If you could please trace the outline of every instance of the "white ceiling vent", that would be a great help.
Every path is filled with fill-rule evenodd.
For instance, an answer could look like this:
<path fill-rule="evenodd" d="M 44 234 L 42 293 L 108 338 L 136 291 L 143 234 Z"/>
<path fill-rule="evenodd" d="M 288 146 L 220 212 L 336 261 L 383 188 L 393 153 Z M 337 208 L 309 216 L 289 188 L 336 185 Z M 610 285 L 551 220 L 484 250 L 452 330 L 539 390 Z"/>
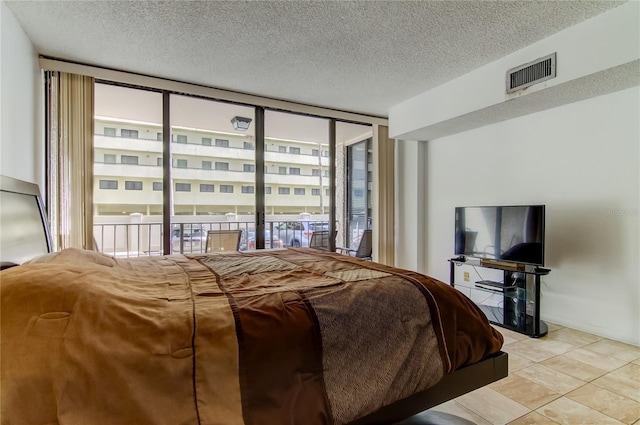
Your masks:
<path fill-rule="evenodd" d="M 507 73 L 506 80 L 507 94 L 556 77 L 556 53 L 554 53 L 523 65 L 510 69 Z"/>

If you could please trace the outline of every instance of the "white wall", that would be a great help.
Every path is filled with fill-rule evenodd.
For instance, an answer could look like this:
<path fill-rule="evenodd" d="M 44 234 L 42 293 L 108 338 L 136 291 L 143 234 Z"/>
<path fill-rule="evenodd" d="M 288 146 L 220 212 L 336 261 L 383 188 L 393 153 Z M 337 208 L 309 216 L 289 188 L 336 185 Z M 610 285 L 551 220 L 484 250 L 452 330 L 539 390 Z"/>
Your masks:
<path fill-rule="evenodd" d="M 42 192 L 44 185 L 44 163 L 43 124 L 43 101 L 41 72 L 38 63 L 38 56 L 32 44 L 7 6 L 3 1 L 0 5 L 1 32 L 0 45 L 1 64 L 0 69 L 0 174 L 39 184 Z"/>
<path fill-rule="evenodd" d="M 640 344 L 640 118 L 640 89 L 637 87 L 423 143 L 426 147 L 426 178 L 411 186 L 410 182 L 416 171 L 407 167 L 399 173 L 408 173 L 399 184 L 400 199 L 412 199 L 417 185 L 426 197 L 426 207 L 399 203 L 398 218 L 408 233 L 411 228 L 426 228 L 426 243 L 418 249 L 426 249 L 422 265 L 412 266 L 448 283 L 449 277 L 448 259 L 453 255 L 454 206 L 471 205 L 546 204 L 546 264 L 553 272 L 542 280 L 541 317 L 552 322 L 622 341 Z M 413 147 L 417 142 L 401 142 L 409 145 L 398 149 L 398 165 L 414 164 L 419 160 Z M 405 242 L 399 239 L 400 251 L 410 249 L 418 243 L 412 239 Z"/>

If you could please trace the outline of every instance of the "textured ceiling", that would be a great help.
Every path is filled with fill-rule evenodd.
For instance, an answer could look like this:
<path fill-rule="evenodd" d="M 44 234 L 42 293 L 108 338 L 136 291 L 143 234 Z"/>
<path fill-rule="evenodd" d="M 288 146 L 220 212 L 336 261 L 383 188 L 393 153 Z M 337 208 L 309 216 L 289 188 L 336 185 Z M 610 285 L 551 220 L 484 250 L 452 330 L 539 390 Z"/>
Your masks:
<path fill-rule="evenodd" d="M 390 107 L 418 94 L 623 3 L 612 1 L 472 1 L 316 2 L 168 1 L 4 1 L 32 41 L 39 54 L 62 59 L 286 100 L 385 117 Z"/>

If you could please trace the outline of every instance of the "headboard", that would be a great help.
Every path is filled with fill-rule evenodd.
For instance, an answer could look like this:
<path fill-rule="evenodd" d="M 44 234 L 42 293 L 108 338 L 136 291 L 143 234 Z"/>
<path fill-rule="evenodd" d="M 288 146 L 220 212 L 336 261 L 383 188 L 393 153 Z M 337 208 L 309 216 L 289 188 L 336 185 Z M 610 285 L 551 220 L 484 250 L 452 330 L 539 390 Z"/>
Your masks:
<path fill-rule="evenodd" d="M 39 190 L 37 185 L 5 176 L 0 176 L 0 260 L 3 268 L 13 265 L 22 263 L 39 255 L 51 252 L 51 241 L 48 223 Z"/>

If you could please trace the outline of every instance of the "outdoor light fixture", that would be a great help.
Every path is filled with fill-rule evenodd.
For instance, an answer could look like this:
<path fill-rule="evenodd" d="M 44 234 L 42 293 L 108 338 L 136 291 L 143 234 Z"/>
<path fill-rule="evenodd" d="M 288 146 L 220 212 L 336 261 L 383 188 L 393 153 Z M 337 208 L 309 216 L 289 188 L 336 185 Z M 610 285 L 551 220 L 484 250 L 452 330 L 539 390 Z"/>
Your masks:
<path fill-rule="evenodd" d="M 238 116 L 236 116 L 231 119 L 231 122 L 234 129 L 237 130 L 242 131 L 246 131 L 249 127 L 252 120 L 251 118 L 247 118 Z"/>

